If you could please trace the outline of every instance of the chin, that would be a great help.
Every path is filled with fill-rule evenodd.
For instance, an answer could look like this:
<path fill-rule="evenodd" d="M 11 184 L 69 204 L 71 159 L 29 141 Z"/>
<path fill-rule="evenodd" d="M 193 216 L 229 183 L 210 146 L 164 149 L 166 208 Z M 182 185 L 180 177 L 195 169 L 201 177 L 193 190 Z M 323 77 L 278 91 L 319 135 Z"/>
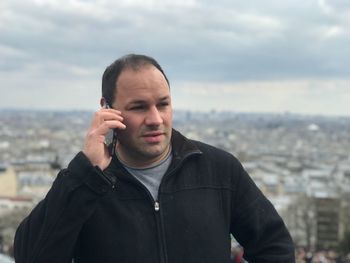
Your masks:
<path fill-rule="evenodd" d="M 145 149 L 144 153 L 146 154 L 144 155 L 152 158 L 160 157 L 158 156 L 162 155 L 166 150 L 167 152 L 167 146 L 156 146 L 153 148 L 154 147 L 150 147 L 154 149 Z"/>

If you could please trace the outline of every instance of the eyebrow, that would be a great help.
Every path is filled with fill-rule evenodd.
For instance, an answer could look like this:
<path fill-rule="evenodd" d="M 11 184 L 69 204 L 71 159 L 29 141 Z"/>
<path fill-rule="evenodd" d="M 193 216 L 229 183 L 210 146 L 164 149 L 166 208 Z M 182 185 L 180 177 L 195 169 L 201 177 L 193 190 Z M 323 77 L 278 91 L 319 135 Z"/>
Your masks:
<path fill-rule="evenodd" d="M 147 104 L 147 101 L 143 100 L 133 100 L 135 101 L 131 101 L 126 105 L 130 106 L 131 105 Z M 161 98 L 157 101 L 160 102 L 161 102 L 165 101 L 170 100 L 170 96 L 166 96 Z"/>
<path fill-rule="evenodd" d="M 170 96 L 164 96 L 166 97 L 162 97 L 159 101 L 161 101 L 170 100 Z"/>

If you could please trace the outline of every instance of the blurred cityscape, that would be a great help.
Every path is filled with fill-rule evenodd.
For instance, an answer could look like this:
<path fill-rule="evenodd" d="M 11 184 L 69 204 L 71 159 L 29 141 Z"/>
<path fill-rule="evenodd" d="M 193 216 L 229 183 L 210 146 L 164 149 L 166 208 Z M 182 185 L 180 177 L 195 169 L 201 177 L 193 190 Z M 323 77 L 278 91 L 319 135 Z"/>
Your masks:
<path fill-rule="evenodd" d="M 338 251 L 346 235 L 350 230 L 350 118 L 317 116 L 296 115 L 288 113 L 280 114 L 268 114 L 221 112 L 212 111 L 207 113 L 180 111 L 174 111 L 174 127 L 188 137 L 196 140 L 200 140 L 231 152 L 238 158 L 259 187 L 274 205 L 286 223 L 300 254 L 305 258 L 308 251 Z M 76 153 L 82 149 L 83 141 L 92 117 L 93 112 L 75 111 L 64 112 L 42 111 L 0 110 L 0 252 L 10 254 L 15 231 L 19 223 L 39 200 L 43 198 L 50 187 L 60 168 L 65 167 Z"/>

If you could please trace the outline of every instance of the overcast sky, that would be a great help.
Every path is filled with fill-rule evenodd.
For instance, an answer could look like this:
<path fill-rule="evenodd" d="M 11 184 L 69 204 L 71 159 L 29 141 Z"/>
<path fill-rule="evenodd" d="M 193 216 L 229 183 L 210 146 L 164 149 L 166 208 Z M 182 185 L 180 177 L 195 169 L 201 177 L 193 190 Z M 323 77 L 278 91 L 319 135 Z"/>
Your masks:
<path fill-rule="evenodd" d="M 253 0 L 249 1 L 233 0 L 117 0 L 82 0 L 78 1 L 50 0 L 0 0 L 0 108 L 73 109 L 83 109 L 94 110 L 98 108 L 102 74 L 107 65 L 126 53 L 142 53 L 155 57 L 163 67 L 171 83 L 171 90 L 175 109 L 207 110 L 229 110 L 243 112 L 288 112 L 315 114 L 350 115 L 350 0 Z"/>

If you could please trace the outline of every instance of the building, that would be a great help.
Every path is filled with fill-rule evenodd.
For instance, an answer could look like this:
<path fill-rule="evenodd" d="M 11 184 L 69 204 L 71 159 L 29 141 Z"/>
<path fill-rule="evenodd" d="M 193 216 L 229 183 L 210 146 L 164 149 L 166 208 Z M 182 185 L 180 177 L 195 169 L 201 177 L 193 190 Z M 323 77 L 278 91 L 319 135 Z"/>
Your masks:
<path fill-rule="evenodd" d="M 16 197 L 17 195 L 17 182 L 16 173 L 13 167 L 11 166 L 0 166 L 0 197 Z"/>
<path fill-rule="evenodd" d="M 316 198 L 315 201 L 316 207 L 317 233 L 316 231 L 317 239 L 316 248 L 320 250 L 327 249 L 336 249 L 339 243 L 339 216 L 340 200 L 336 198 Z"/>

